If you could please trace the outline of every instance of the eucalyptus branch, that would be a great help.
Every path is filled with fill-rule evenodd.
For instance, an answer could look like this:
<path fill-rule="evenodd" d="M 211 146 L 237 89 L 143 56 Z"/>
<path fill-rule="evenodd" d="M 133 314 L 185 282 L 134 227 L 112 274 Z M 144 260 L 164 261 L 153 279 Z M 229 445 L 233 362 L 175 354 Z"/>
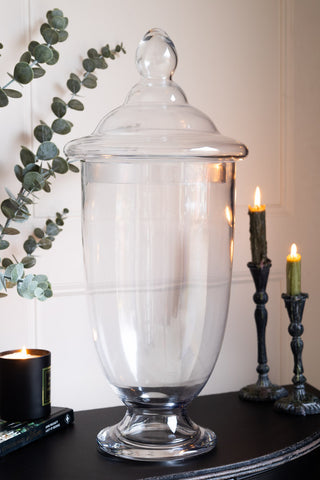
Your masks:
<path fill-rule="evenodd" d="M 8 73 L 10 80 L 0 90 L 0 107 L 4 107 L 8 105 L 9 101 L 9 97 L 14 98 L 18 98 L 22 97 L 22 93 L 17 90 L 7 88 L 14 82 L 23 85 L 30 83 L 35 78 L 40 78 L 45 74 L 45 70 L 42 68 L 41 64 L 53 65 L 58 62 L 59 54 L 57 50 L 52 46 L 67 39 L 68 33 L 65 29 L 68 24 L 68 19 L 63 16 L 63 12 L 57 8 L 47 12 L 47 17 L 48 23 L 43 23 L 40 28 L 40 32 L 46 43 L 41 44 L 36 41 L 31 41 L 28 46 L 28 50 L 22 54 L 19 61 L 15 66 L 13 74 Z M 3 44 L 0 44 L 1 49 Z"/>
<path fill-rule="evenodd" d="M 54 96 L 51 106 L 51 110 L 57 118 L 52 123 L 50 127 L 43 120 L 35 127 L 33 133 L 35 138 L 39 143 L 36 153 L 22 145 L 20 152 L 20 158 L 22 165 L 15 165 L 14 170 L 16 176 L 22 186 L 16 196 L 6 189 L 8 196 L 1 204 L 1 210 L 6 218 L 5 224 L 0 226 L 0 251 L 9 247 L 9 241 L 3 238 L 7 235 L 14 235 L 21 233 L 16 229 L 10 227 L 11 222 L 25 222 L 30 216 L 28 206 L 35 202 L 36 197 L 35 193 L 41 190 L 51 192 L 51 184 L 50 179 L 56 178 L 56 174 L 64 174 L 68 172 L 79 172 L 78 168 L 67 160 L 59 155 L 59 149 L 52 140 L 54 134 L 66 135 L 71 131 L 73 124 L 64 118 L 69 108 L 80 111 L 84 111 L 84 104 L 77 97 L 82 87 L 94 89 L 97 85 L 97 77 L 92 73 L 96 69 L 106 69 L 108 65 L 105 58 L 114 60 L 120 52 L 126 53 L 122 43 L 111 50 L 108 44 L 102 48 L 99 54 L 96 49 L 90 48 L 87 53 L 88 57 L 83 62 L 84 73 L 81 79 L 72 72 L 67 82 L 67 88 L 71 93 L 71 97 L 68 102 Z M 53 234 L 39 238 L 38 244 L 32 236 L 23 244 L 28 255 L 20 262 L 16 263 L 24 268 L 29 268 L 34 265 L 33 260 L 29 258 L 32 252 L 27 251 L 38 246 L 44 248 L 51 243 Z M 0 287 L 6 285 L 6 276 L 11 275 L 12 282 L 12 270 L 14 273 L 14 277 L 20 296 L 24 291 L 21 286 L 24 281 L 20 275 L 21 267 L 12 267 L 12 264 L 6 265 L 8 260 L 4 259 L 3 267 L 9 268 L 0 279 Z M 22 296 L 26 298 L 35 298 L 28 296 L 30 289 L 28 285 L 27 294 Z M 55 220 L 57 225 L 63 220 L 61 216 Z M 40 299 L 44 300 L 49 296 L 44 294 Z"/>

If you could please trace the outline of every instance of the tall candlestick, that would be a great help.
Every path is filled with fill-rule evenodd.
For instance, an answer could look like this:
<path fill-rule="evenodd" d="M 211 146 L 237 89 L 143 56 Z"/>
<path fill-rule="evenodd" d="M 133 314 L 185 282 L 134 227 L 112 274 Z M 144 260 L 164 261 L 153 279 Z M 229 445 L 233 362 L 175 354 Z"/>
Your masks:
<path fill-rule="evenodd" d="M 301 294 L 301 255 L 297 253 L 297 248 L 296 244 L 292 244 L 290 253 L 287 257 L 286 271 L 287 289 L 287 294 L 292 296 Z"/>
<path fill-rule="evenodd" d="M 252 263 L 257 266 L 265 265 L 268 261 L 267 256 L 266 227 L 265 214 L 266 209 L 265 205 L 261 205 L 261 196 L 259 187 L 257 187 L 255 193 L 255 199 L 253 207 L 249 205 L 248 209 L 248 213 L 250 218 L 250 239 L 252 258 Z"/>

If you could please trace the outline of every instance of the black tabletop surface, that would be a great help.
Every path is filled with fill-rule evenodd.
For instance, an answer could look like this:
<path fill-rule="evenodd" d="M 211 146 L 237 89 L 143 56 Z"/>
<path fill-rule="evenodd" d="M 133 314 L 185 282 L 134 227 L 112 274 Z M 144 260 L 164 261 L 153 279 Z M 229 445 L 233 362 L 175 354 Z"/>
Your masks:
<path fill-rule="evenodd" d="M 152 463 L 123 460 L 100 454 L 96 448 L 96 433 L 104 427 L 120 420 L 124 413 L 124 407 L 117 407 L 76 412 L 74 425 L 30 444 L 0 459 L 0 477 L 8 479 L 83 480 L 133 480 L 150 479 L 173 480 L 188 478 L 208 479 L 219 478 L 239 478 L 243 475 L 256 475 L 256 471 L 268 471 L 272 466 L 280 464 L 289 465 L 292 471 L 298 471 L 299 460 L 288 462 L 303 454 L 303 458 L 313 458 L 319 469 L 311 472 L 317 474 L 315 478 L 320 478 L 320 451 L 317 447 L 320 443 L 320 415 L 313 415 L 306 417 L 296 417 L 274 411 L 272 404 L 258 404 L 240 401 L 237 393 L 226 393 L 199 397 L 193 401 L 189 409 L 191 418 L 201 425 L 209 427 L 217 434 L 218 441 L 215 449 L 204 455 L 183 461 L 171 463 Z M 292 476 L 273 477 L 266 473 L 264 479 L 283 478 L 297 478 Z M 320 392 L 313 390 L 319 397 Z M 283 471 L 284 465 L 277 470 Z"/>

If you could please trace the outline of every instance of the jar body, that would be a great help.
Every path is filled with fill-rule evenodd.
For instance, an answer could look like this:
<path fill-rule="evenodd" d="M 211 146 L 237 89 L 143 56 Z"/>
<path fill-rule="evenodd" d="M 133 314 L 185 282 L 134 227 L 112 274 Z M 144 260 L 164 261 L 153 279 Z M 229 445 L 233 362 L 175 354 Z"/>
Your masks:
<path fill-rule="evenodd" d="M 83 201 L 83 241 L 87 281 L 93 316 L 93 335 L 102 364 L 108 379 L 126 405 L 148 409 L 169 410 L 188 403 L 200 392 L 212 372 L 221 347 L 228 309 L 232 267 L 234 212 L 235 162 L 182 161 L 146 160 L 132 162 L 125 158 L 103 161 L 98 159 L 82 163 Z"/>

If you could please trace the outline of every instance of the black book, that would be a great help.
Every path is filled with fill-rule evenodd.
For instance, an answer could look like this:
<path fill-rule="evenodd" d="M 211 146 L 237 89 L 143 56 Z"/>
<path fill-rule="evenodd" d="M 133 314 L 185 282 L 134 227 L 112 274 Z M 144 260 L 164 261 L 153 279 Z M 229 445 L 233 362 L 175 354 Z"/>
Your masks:
<path fill-rule="evenodd" d="M 72 424 L 74 420 L 74 413 L 72 409 L 59 407 L 52 407 L 50 416 L 32 421 L 11 422 L 0 419 L 0 457 L 1 457 L 21 447 L 60 429 Z"/>

